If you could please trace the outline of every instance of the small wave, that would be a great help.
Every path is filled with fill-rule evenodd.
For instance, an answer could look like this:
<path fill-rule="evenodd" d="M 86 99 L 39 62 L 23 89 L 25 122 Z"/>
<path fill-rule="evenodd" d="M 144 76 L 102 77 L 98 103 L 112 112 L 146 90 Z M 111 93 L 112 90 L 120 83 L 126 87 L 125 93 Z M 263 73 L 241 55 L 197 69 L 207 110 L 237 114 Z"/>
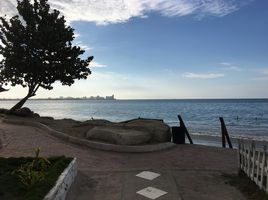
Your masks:
<path fill-rule="evenodd" d="M 243 135 L 230 135 L 230 138 L 233 139 L 241 139 L 248 140 L 259 141 L 259 142 L 263 141 L 268 142 L 268 136 L 259 136 Z M 195 132 L 190 134 L 192 135 L 200 137 L 207 137 L 211 138 L 220 139 L 221 137 L 222 136 L 218 134 L 214 134 L 202 133 Z"/>

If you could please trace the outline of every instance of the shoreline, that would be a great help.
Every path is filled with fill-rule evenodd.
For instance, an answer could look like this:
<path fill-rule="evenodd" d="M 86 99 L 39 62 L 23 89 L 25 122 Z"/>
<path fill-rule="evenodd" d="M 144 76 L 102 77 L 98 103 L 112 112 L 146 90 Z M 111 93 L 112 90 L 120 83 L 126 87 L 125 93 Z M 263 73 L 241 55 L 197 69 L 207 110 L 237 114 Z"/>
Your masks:
<path fill-rule="evenodd" d="M 28 107 L 43 116 L 51 116 L 57 119 L 70 118 L 81 121 L 85 121 L 91 118 L 98 119 L 106 119 L 112 122 L 118 122 L 140 117 L 145 118 L 156 118 L 163 119 L 165 123 L 171 126 L 178 126 L 177 114 L 181 115 L 189 132 L 194 134 L 198 133 L 215 135 L 220 134 L 220 128 L 219 117 L 224 117 L 229 134 L 235 137 L 241 137 L 245 138 L 249 137 L 255 140 L 268 140 L 268 101 L 266 100 L 208 100 L 182 100 L 153 100 L 149 99 L 145 100 L 119 100 L 113 101 L 103 100 L 68 100 L 64 101 L 58 100 L 30 100 L 24 105 Z M 1 107 L 8 109 L 14 105 L 16 101 L 0 101 Z"/>
<path fill-rule="evenodd" d="M 65 130 L 67 125 L 69 130 L 70 126 L 76 126 L 77 124 L 81 124 L 85 123 L 89 121 L 94 121 L 93 119 L 84 121 L 80 121 L 68 118 L 62 119 L 55 119 L 52 117 L 47 116 L 37 117 L 26 117 L 12 116 L 14 115 L 6 117 L 12 119 L 25 121 L 32 122 L 38 122 L 47 126 L 57 131 L 63 132 L 68 135 L 80 138 L 82 137 L 81 133 L 68 134 Z M 222 147 L 221 136 L 222 135 L 199 134 L 201 133 L 190 133 L 191 136 L 194 143 L 194 144 L 206 146 L 218 147 Z M 248 137 L 230 135 L 230 138 L 232 142 L 233 146 L 233 148 L 237 148 L 237 140 L 240 139 L 250 142 L 253 141 L 258 145 L 256 146 L 268 146 L 268 139 L 266 140 L 262 137 L 257 138 L 255 137 Z M 189 144 L 188 138 L 185 135 L 185 144 Z M 110 122 L 107 120 L 101 119 L 97 119 L 96 121 Z M 0 115 L 0 120 L 2 121 L 5 117 Z M 123 122 L 118 122 L 121 123 Z"/>

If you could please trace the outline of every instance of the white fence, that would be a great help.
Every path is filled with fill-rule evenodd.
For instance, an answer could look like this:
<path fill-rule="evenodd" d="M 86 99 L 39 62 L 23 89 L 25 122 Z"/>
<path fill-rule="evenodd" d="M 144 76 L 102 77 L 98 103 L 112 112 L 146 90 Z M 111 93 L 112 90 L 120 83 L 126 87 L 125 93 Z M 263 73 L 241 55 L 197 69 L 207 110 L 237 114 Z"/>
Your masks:
<path fill-rule="evenodd" d="M 238 164 L 240 169 L 245 172 L 252 181 L 254 181 L 259 188 L 268 192 L 268 155 L 266 150 L 267 150 L 266 146 L 264 146 L 262 150 L 256 149 L 255 143 L 253 141 L 249 142 L 249 141 L 238 140 Z"/>

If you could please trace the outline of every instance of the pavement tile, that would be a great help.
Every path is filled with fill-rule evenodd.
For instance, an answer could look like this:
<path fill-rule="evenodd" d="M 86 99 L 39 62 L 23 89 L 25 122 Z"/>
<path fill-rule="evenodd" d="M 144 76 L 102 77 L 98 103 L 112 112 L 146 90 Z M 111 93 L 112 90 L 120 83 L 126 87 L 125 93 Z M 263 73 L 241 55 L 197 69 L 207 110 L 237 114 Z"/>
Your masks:
<path fill-rule="evenodd" d="M 139 191 L 137 191 L 137 193 L 150 199 L 156 199 L 168 193 L 164 191 L 153 187 L 148 187 L 146 188 L 145 188 Z"/>
<path fill-rule="evenodd" d="M 160 174 L 154 172 L 148 171 L 144 171 L 140 173 L 135 176 L 148 180 L 152 180 L 160 176 L 162 174 Z"/>

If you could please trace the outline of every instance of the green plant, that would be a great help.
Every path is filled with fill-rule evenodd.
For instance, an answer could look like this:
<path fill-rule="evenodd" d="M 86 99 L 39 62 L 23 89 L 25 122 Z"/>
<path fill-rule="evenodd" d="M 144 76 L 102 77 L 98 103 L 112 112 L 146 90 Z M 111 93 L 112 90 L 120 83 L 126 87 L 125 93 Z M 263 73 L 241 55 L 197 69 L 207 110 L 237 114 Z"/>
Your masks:
<path fill-rule="evenodd" d="M 50 163 L 47 159 L 43 157 L 39 157 L 40 152 L 40 148 L 36 148 L 38 149 L 35 149 L 35 155 L 34 159 L 30 162 L 26 162 L 25 164 L 21 165 L 19 169 L 15 169 L 12 173 L 14 175 L 18 176 L 20 180 L 21 183 L 27 188 L 29 188 L 36 183 L 41 181 L 45 178 L 45 174 L 49 167 Z"/>
<path fill-rule="evenodd" d="M 32 160 L 33 165 L 33 169 L 37 171 L 46 171 L 48 168 L 50 164 L 50 163 L 47 158 L 41 157 L 39 157 L 40 152 L 40 148 L 36 148 L 35 151 L 35 157 L 33 161 Z"/>

